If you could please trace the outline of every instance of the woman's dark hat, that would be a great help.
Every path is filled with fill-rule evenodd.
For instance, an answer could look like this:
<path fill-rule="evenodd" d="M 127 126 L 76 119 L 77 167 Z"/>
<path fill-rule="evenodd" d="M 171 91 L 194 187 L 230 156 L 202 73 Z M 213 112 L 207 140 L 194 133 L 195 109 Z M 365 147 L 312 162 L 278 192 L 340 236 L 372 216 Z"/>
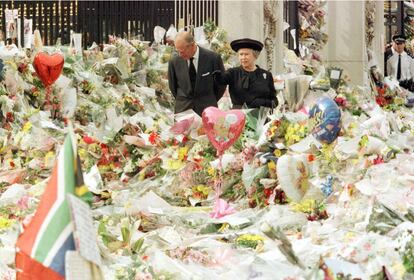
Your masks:
<path fill-rule="evenodd" d="M 236 52 L 240 49 L 243 48 L 247 48 L 252 49 L 257 51 L 261 51 L 263 48 L 263 44 L 260 42 L 252 39 L 244 38 L 245 39 L 240 39 L 232 41 L 230 44 L 232 49 Z"/>

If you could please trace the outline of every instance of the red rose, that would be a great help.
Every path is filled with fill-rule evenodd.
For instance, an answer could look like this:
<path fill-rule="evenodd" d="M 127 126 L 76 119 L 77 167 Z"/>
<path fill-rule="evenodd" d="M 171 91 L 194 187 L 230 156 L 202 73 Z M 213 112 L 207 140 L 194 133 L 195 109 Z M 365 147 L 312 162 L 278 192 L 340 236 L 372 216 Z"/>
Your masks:
<path fill-rule="evenodd" d="M 335 103 L 336 102 L 338 106 L 346 106 L 346 99 L 342 97 L 336 97 L 335 99 Z"/>
<path fill-rule="evenodd" d="M 91 144 L 95 143 L 95 140 L 94 139 L 90 137 L 85 135 L 84 137 L 83 135 L 83 141 L 87 144 Z"/>
<path fill-rule="evenodd" d="M 378 154 L 377 159 L 376 157 L 373 161 L 374 166 L 375 165 L 379 164 L 384 163 L 383 157 L 379 155 Z"/>
<path fill-rule="evenodd" d="M 264 189 L 264 193 L 266 198 L 269 198 L 272 194 L 273 193 L 273 189 L 269 188 L 265 188 L 267 189 Z"/>
<path fill-rule="evenodd" d="M 159 138 L 158 134 L 156 132 L 152 132 L 149 137 L 149 142 L 153 145 L 155 145 L 157 142 Z"/>
<path fill-rule="evenodd" d="M 7 112 L 6 117 L 6 121 L 9 122 L 13 122 L 14 120 L 14 116 L 12 112 Z"/>
<path fill-rule="evenodd" d="M 315 155 L 311 154 L 308 154 L 307 158 L 308 162 L 311 162 L 315 160 Z"/>
<path fill-rule="evenodd" d="M 26 72 L 27 68 L 27 64 L 21 63 L 18 65 L 18 71 L 21 73 Z"/>
<path fill-rule="evenodd" d="M 256 200 L 254 199 L 250 199 L 248 203 L 250 208 L 255 208 L 257 205 Z"/>
<path fill-rule="evenodd" d="M 382 96 L 377 96 L 376 98 L 376 102 L 379 106 L 383 107 L 383 106 L 387 105 L 387 103 L 386 99 Z"/>

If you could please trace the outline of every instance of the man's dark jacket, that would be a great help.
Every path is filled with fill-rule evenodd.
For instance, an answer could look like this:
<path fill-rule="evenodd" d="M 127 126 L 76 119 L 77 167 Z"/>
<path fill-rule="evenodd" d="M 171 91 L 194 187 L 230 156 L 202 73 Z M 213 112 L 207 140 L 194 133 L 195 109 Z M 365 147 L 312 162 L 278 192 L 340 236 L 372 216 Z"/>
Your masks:
<path fill-rule="evenodd" d="M 199 47 L 199 53 L 197 73 L 194 93 L 192 93 L 191 84 L 189 76 L 189 71 L 188 62 L 179 56 L 175 56 L 169 63 L 168 68 L 168 75 L 169 87 L 175 99 L 175 113 L 182 112 L 192 108 L 197 114 L 201 115 L 202 111 L 209 106 L 213 106 L 217 107 L 217 103 L 224 93 L 226 86 L 216 84 L 212 75 L 215 70 L 225 71 L 221 57 L 217 54 L 209 50 Z"/>

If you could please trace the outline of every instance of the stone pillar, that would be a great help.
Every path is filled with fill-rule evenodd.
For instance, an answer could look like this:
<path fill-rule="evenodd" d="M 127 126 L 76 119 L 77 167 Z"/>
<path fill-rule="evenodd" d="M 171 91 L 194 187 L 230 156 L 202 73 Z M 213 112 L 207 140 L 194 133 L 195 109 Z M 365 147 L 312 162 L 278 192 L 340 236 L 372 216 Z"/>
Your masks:
<path fill-rule="evenodd" d="M 283 26 L 284 25 L 283 4 L 284 2 L 280 1 L 278 6 L 277 7 L 277 12 L 278 24 L 276 27 L 276 40 L 274 50 L 274 59 L 273 68 L 272 70 L 274 74 L 278 74 L 286 72 L 285 71 L 283 62 L 284 54 L 284 46 L 283 35 L 284 37 L 283 31 L 284 33 Z"/>
<path fill-rule="evenodd" d="M 325 47 L 324 53 L 327 66 L 336 66 L 344 69 L 344 74 L 350 75 L 351 84 L 356 85 L 362 85 L 367 83 L 365 72 L 365 62 L 366 58 L 365 49 L 365 30 L 364 26 L 365 18 L 365 10 L 364 1 L 342 1 L 336 0 L 334 1 L 327 1 L 327 26 L 328 42 Z"/>
<path fill-rule="evenodd" d="M 372 48 L 374 56 L 377 60 L 378 66 L 381 70 L 382 73 L 384 73 L 384 47 L 386 43 L 385 40 L 385 36 L 384 13 L 384 1 L 375 1 L 376 8 L 375 29 L 375 36 L 373 40 L 373 43 Z"/>
<path fill-rule="evenodd" d="M 274 73 L 281 73 L 283 70 L 283 22 L 284 24 L 283 15 L 283 8 L 284 2 L 276 0 L 264 0 L 263 4 L 264 10 L 263 12 L 264 14 L 263 32 L 264 36 L 264 54 L 266 55 L 266 59 L 267 65 L 266 69 Z"/>
<path fill-rule="evenodd" d="M 263 1 L 259 0 L 254 1 L 250 0 L 245 1 L 241 0 L 235 1 L 224 1 L 218 1 L 218 25 L 227 31 L 229 42 L 236 39 L 245 38 L 251 38 L 263 42 L 264 39 L 263 34 Z M 265 54 L 262 52 L 257 62 L 261 67 L 265 67 L 266 63 Z"/>

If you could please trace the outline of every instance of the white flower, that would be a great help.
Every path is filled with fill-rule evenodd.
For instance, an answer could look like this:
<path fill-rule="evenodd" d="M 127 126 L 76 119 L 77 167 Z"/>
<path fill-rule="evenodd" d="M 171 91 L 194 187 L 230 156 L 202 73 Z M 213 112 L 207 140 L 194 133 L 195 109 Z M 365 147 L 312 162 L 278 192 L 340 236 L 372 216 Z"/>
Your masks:
<path fill-rule="evenodd" d="M 144 60 L 146 60 L 148 58 L 148 54 L 147 50 L 143 50 L 145 51 L 142 51 L 141 55 Z"/>

